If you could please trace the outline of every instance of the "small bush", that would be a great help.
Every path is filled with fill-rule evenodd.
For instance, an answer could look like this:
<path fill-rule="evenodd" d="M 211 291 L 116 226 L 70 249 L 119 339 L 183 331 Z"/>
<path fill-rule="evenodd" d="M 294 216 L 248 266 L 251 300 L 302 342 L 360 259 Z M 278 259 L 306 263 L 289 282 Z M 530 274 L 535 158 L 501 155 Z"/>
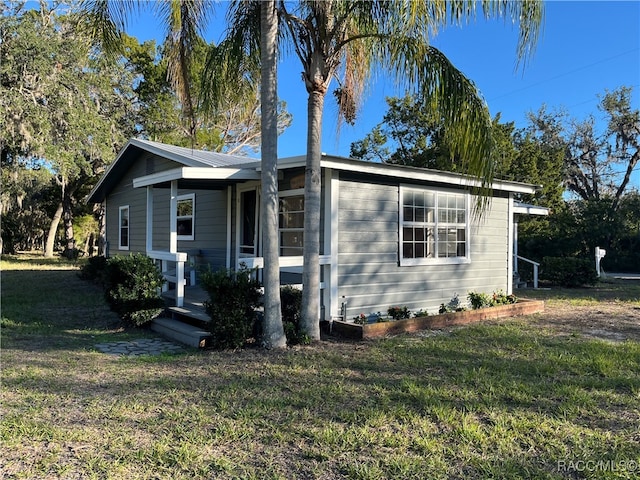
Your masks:
<path fill-rule="evenodd" d="M 310 344 L 310 337 L 306 334 L 300 331 L 301 310 L 302 300 L 302 291 L 290 286 L 283 286 L 280 291 L 281 297 L 281 307 L 283 327 L 287 340 L 287 345 L 306 344 Z"/>
<path fill-rule="evenodd" d="M 594 262 L 584 258 L 566 257 L 543 257 L 540 279 L 549 282 L 554 285 L 566 287 L 577 287 L 589 285 L 594 285 L 597 281 L 597 274 L 595 270 Z"/>
<path fill-rule="evenodd" d="M 205 310 L 211 316 L 210 329 L 212 336 L 212 346 L 219 349 L 236 348 L 241 348 L 251 336 L 256 326 L 256 309 L 261 303 L 260 283 L 252 277 L 253 270 L 242 268 L 237 271 L 222 269 L 215 272 L 206 272 L 201 275 L 201 284 L 210 297 L 205 303 Z"/>
<path fill-rule="evenodd" d="M 103 256 L 96 256 L 92 257 L 89 257 L 86 263 L 81 268 L 79 276 L 84 280 L 104 285 L 107 267 L 107 259 Z"/>
<path fill-rule="evenodd" d="M 492 306 L 492 300 L 491 296 L 485 293 L 477 292 L 469 292 L 468 297 L 469 301 L 471 305 L 472 309 L 477 309 L 484 308 Z"/>
<path fill-rule="evenodd" d="M 360 313 L 360 314 L 352 318 L 355 324 L 364 325 L 368 323 L 368 316 L 363 313 Z"/>
<path fill-rule="evenodd" d="M 446 304 L 442 303 L 439 308 L 439 314 L 464 311 L 467 309 L 461 304 L 458 293 L 454 293 L 454 294 L 450 301 Z"/>
<path fill-rule="evenodd" d="M 152 259 L 142 254 L 135 254 L 127 256 L 116 256 L 106 260 L 105 281 L 105 296 L 112 309 L 126 322 L 137 326 L 141 326 L 151 321 L 159 315 L 164 307 L 164 302 L 160 296 L 159 291 L 165 281 Z"/>
<path fill-rule="evenodd" d="M 387 312 L 389 317 L 393 318 L 395 320 L 407 319 L 410 318 L 411 314 L 410 310 L 405 306 L 402 307 L 398 306 L 389 307 Z"/>
<path fill-rule="evenodd" d="M 513 304 L 517 302 L 517 298 L 513 295 L 508 295 L 501 291 L 497 291 L 490 295 L 482 292 L 468 292 L 468 299 L 473 310 L 478 309 L 501 305 Z"/>

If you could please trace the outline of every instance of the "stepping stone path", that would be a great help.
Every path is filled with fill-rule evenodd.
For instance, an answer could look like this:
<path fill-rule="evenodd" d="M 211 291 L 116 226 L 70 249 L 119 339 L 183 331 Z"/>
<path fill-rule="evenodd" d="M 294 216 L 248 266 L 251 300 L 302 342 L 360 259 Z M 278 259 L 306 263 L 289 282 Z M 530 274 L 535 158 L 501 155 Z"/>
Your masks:
<path fill-rule="evenodd" d="M 141 339 L 129 341 L 121 341 L 108 343 L 96 344 L 95 347 L 100 352 L 116 356 L 129 356 L 152 355 L 159 355 L 165 353 L 173 354 L 180 353 L 184 353 L 185 349 L 181 346 L 175 343 L 162 339 L 157 338 L 153 339 Z"/>

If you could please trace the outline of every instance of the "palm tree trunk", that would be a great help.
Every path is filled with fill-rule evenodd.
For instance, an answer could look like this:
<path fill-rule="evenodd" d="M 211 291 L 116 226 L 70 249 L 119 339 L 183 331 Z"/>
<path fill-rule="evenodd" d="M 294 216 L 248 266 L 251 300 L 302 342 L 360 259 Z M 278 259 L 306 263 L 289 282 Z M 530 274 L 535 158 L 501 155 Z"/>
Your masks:
<path fill-rule="evenodd" d="M 264 319 L 263 340 L 265 348 L 286 348 L 286 338 L 283 327 L 281 312 L 278 224 L 277 129 L 277 36 L 278 20 L 275 1 L 262 1 L 261 8 L 261 129 L 262 181 L 261 211 L 263 230 L 263 247 Z"/>
<path fill-rule="evenodd" d="M 302 330 L 313 340 L 320 340 L 319 320 L 320 288 L 319 289 L 320 271 L 319 267 L 320 241 L 321 171 L 320 165 L 321 157 L 321 133 L 324 99 L 324 92 L 313 90 L 309 92 L 308 105 L 307 158 L 305 177 L 304 215 L 303 272 L 302 323 Z"/>

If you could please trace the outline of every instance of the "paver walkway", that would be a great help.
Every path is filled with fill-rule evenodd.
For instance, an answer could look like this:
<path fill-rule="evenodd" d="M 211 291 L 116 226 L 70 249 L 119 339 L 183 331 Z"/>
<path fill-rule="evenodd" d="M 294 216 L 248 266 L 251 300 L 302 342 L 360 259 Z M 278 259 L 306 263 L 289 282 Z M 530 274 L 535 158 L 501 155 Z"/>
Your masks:
<path fill-rule="evenodd" d="M 95 348 L 101 352 L 111 355 L 118 356 L 159 355 L 165 353 L 182 353 L 186 351 L 182 346 L 170 341 L 158 338 L 148 338 L 129 341 L 121 341 L 108 343 L 96 344 Z"/>

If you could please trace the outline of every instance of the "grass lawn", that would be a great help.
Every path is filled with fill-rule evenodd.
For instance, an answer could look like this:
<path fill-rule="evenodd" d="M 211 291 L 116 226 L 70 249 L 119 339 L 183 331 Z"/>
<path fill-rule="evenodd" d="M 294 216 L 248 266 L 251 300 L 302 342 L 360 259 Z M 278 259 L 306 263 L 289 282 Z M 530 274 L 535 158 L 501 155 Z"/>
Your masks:
<path fill-rule="evenodd" d="M 277 352 L 254 350 L 217 352 L 189 350 L 187 354 L 117 358 L 97 352 L 93 345 L 109 341 L 154 336 L 146 330 L 123 330 L 103 302 L 101 291 L 77 278 L 77 268 L 64 263 L 10 258 L 2 261 L 2 361 L 0 478 L 15 479 L 331 479 L 640 478 L 640 283 L 610 283 L 582 291 L 537 291 L 534 296 L 549 300 L 544 314 L 436 332 L 357 343 L 329 339 L 316 345 Z M 623 336 L 611 340 L 588 332 L 606 330 L 624 324 Z"/>

